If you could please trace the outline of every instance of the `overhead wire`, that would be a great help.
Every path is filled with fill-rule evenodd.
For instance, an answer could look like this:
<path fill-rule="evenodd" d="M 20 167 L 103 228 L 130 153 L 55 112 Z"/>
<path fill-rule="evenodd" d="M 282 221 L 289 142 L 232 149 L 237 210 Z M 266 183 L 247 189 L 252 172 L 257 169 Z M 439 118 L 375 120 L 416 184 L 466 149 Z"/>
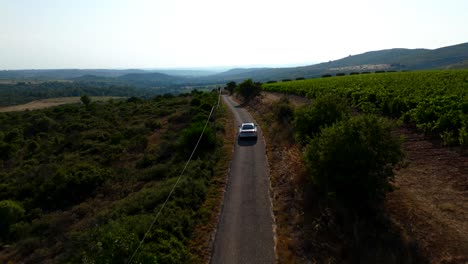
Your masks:
<path fill-rule="evenodd" d="M 151 224 L 140 241 L 138 246 L 134 251 L 131 257 L 127 263 L 128 264 L 132 263 L 133 260 L 139 250 L 143 244 L 147 236 L 155 224 L 173 193 L 182 176 L 191 160 L 202 138 L 206 128 L 208 124 L 213 113 L 214 109 L 219 107 L 220 100 L 221 94 L 221 88 L 219 88 L 218 99 L 217 105 L 212 107 L 209 115 L 206 121 L 200 136 L 189 157 L 178 177 L 162 206 L 154 218 Z"/>

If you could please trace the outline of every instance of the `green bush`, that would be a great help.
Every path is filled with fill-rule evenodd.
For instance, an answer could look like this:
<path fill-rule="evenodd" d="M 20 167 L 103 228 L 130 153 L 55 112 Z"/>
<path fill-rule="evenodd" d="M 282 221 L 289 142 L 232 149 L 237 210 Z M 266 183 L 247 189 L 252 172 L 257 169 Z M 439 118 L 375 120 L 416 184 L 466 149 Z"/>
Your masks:
<path fill-rule="evenodd" d="M 10 226 L 14 224 L 20 220 L 24 215 L 25 211 L 20 203 L 10 200 L 4 200 L 0 202 L 0 239 L 8 239 L 9 234 L 10 230 Z"/>
<path fill-rule="evenodd" d="M 348 103 L 344 98 L 331 94 L 318 97 L 311 105 L 304 106 L 297 109 L 294 114 L 294 120 L 293 122 L 299 142 L 305 143 L 310 139 L 320 132 L 320 129 L 330 125 L 337 121 L 349 116 L 350 110 Z"/>
<path fill-rule="evenodd" d="M 261 84 L 257 83 L 255 83 L 250 79 L 248 79 L 241 83 L 237 88 L 237 92 L 243 97 L 245 101 L 247 101 L 259 95 L 260 95 L 261 89 Z"/>
<path fill-rule="evenodd" d="M 294 115 L 294 109 L 289 100 L 287 97 L 281 97 L 279 101 L 275 102 L 272 106 L 272 110 L 274 118 L 276 121 L 282 124 L 289 124 L 292 119 Z"/>
<path fill-rule="evenodd" d="M 190 127 L 182 131 L 182 135 L 178 145 L 179 152 L 184 158 L 188 158 L 196 144 L 199 138 L 203 131 L 204 124 L 200 122 L 194 124 Z M 196 153 L 195 151 L 195 156 L 201 156 L 213 150 L 216 146 L 216 139 L 214 131 L 211 127 L 207 126 L 204 132 L 199 144 Z"/>
<path fill-rule="evenodd" d="M 384 198 L 386 192 L 392 189 L 388 181 L 394 177 L 392 169 L 403 157 L 400 140 L 391 134 L 391 126 L 388 121 L 373 115 L 365 115 L 341 121 L 327 128 L 323 128 L 321 132 L 307 147 L 305 153 L 306 164 L 310 170 L 312 181 L 328 194 L 349 205 L 357 207 L 374 204 Z"/>
<path fill-rule="evenodd" d="M 231 81 L 227 83 L 226 86 L 226 90 L 228 90 L 230 95 L 232 95 L 232 94 L 236 88 L 237 86 L 236 82 L 232 81 Z"/>
<path fill-rule="evenodd" d="M 37 185 L 38 187 L 36 191 L 38 205 L 48 208 L 62 208 L 83 200 L 92 195 L 95 191 L 108 177 L 109 172 L 105 169 L 102 169 L 86 163 L 76 163 L 78 164 L 65 168 L 58 168 L 54 174 L 49 176 L 43 181 L 38 180 Z"/>

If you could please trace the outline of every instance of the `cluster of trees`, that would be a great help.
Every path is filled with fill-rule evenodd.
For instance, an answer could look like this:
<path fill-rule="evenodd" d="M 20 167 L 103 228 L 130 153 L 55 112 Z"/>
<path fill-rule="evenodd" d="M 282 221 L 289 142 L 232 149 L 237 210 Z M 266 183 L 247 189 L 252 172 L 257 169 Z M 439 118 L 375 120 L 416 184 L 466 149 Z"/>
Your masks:
<path fill-rule="evenodd" d="M 135 96 L 148 98 L 162 94 L 175 91 L 174 89 L 164 88 L 137 88 L 123 84 L 115 84 L 103 82 L 79 81 L 48 81 L 46 82 L 30 82 L 4 83 L 0 84 L 0 106 L 4 106 L 20 104 L 35 100 L 59 97 L 68 97 L 79 96 L 83 94 L 87 94 L 90 96 L 119 96 L 126 97 Z"/>
<path fill-rule="evenodd" d="M 334 94 L 326 94 L 315 98 L 312 104 L 294 109 L 287 99 L 282 99 L 273 106 L 272 113 L 276 121 L 293 127 L 296 141 L 304 147 L 304 158 L 310 173 L 310 180 L 327 196 L 336 200 L 350 208 L 373 208 L 381 202 L 385 195 L 391 188 L 389 182 L 393 176 L 392 167 L 400 162 L 403 156 L 399 139 L 391 134 L 391 123 L 383 118 L 372 114 L 352 116 L 349 102 L 344 98 Z"/>
<path fill-rule="evenodd" d="M 217 100 L 217 93 L 194 92 L 180 96 L 166 95 L 144 100 L 134 97 L 124 100 L 112 100 L 108 102 L 92 102 L 88 96 L 82 96 L 82 104 L 73 104 L 35 111 L 0 113 L 0 244 L 11 244 L 15 253 L 13 259 L 0 259 L 0 262 L 28 260 L 39 262 L 53 261 L 60 262 L 126 263 L 149 226 L 157 210 L 165 200 L 196 142 L 211 109 Z M 200 219 L 198 210 L 203 202 L 213 173 L 213 168 L 219 157 L 218 147 L 220 143 L 215 134 L 223 129 L 218 122 L 216 127 L 211 119 L 194 160 L 189 166 L 154 229 L 150 233 L 134 262 L 155 261 L 165 263 L 186 263 L 191 255 L 187 248 L 187 241 L 191 236 L 193 228 Z"/>
<path fill-rule="evenodd" d="M 257 82 L 253 82 L 252 79 L 248 79 L 237 85 L 235 81 L 228 82 L 226 86 L 226 91 L 227 89 L 231 95 L 235 92 L 241 96 L 244 100 L 244 101 L 248 101 L 257 96 L 260 95 L 261 89 L 261 83 Z"/>

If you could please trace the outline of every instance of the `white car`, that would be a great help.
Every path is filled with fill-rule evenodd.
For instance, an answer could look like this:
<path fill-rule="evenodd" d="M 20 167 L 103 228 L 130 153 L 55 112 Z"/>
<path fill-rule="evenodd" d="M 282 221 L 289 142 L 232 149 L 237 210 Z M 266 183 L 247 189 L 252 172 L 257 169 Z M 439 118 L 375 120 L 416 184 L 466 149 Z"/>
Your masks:
<path fill-rule="evenodd" d="M 257 128 L 255 124 L 253 123 L 242 123 L 242 124 L 239 129 L 239 138 L 257 138 Z"/>

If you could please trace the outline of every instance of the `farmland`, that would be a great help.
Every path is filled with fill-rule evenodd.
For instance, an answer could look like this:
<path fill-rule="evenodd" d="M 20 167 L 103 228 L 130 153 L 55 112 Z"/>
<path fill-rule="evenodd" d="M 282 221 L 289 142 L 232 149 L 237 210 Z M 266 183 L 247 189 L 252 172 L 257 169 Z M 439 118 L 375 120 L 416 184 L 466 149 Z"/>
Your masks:
<path fill-rule="evenodd" d="M 441 71 L 400 72 L 365 74 L 303 80 L 287 82 L 272 83 L 262 85 L 265 91 L 279 92 L 304 96 L 311 98 L 330 93 L 338 94 L 347 98 L 355 108 L 367 113 L 378 113 L 400 119 L 406 123 L 414 125 L 426 134 L 441 137 L 445 145 L 468 145 L 468 70 Z"/>
<path fill-rule="evenodd" d="M 46 108 L 60 105 L 74 103 L 80 103 L 80 97 L 61 97 L 59 98 L 52 98 L 37 100 L 23 104 L 19 105 L 0 107 L 0 112 L 24 111 L 27 110 L 34 110 Z M 94 101 L 107 101 L 113 99 L 124 99 L 124 97 L 118 97 L 104 96 L 100 97 L 96 96 L 91 98 Z"/>

